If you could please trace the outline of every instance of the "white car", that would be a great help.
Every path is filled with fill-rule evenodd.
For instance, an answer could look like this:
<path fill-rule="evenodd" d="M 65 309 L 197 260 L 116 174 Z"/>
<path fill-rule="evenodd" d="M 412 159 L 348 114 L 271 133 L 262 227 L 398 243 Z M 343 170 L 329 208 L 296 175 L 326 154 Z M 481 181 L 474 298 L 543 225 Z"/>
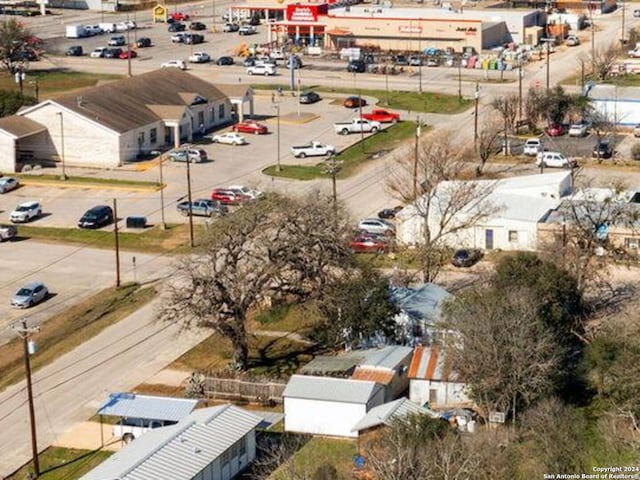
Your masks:
<path fill-rule="evenodd" d="M 41 216 L 42 212 L 42 208 L 40 202 L 32 201 L 19 204 L 10 215 L 10 221 L 13 223 L 24 223 Z"/>
<path fill-rule="evenodd" d="M 173 35 L 172 35 L 171 39 L 172 43 L 184 43 L 186 33 L 182 32 L 178 32 Z"/>
<path fill-rule="evenodd" d="M 558 152 L 542 152 L 537 155 L 536 166 L 539 167 L 543 167 L 562 168 L 571 167 L 575 165 L 575 161 Z"/>
<path fill-rule="evenodd" d="M 568 133 L 569 137 L 583 137 L 587 135 L 587 125 L 583 124 L 575 124 L 570 126 Z"/>
<path fill-rule="evenodd" d="M 108 49 L 107 47 L 98 47 L 91 52 L 90 55 L 91 58 L 102 58 Z"/>
<path fill-rule="evenodd" d="M 247 143 L 246 139 L 241 135 L 235 132 L 228 132 L 220 134 L 212 136 L 212 141 L 215 143 L 227 144 L 236 146 L 238 145 L 242 145 Z"/>
<path fill-rule="evenodd" d="M 232 191 L 239 195 L 243 195 L 252 199 L 253 200 L 257 200 L 264 197 L 264 193 L 259 190 L 251 189 L 245 186 L 236 185 L 232 185 L 226 189 Z"/>
<path fill-rule="evenodd" d="M 367 218 L 360 221 L 358 225 L 358 229 L 367 233 L 380 234 L 390 235 L 395 234 L 395 225 L 387 220 L 375 218 Z"/>
<path fill-rule="evenodd" d="M 246 35 L 252 35 L 257 33 L 257 30 L 255 26 L 248 25 L 244 25 L 239 28 L 238 33 L 238 34 L 243 36 Z"/>
<path fill-rule="evenodd" d="M 543 151 L 543 144 L 540 138 L 530 138 L 525 141 L 523 154 L 529 156 L 535 156 L 539 154 L 539 153 Z"/>
<path fill-rule="evenodd" d="M 182 70 L 186 70 L 188 68 L 183 60 L 170 60 L 170 61 L 162 63 L 160 68 L 178 68 Z"/>
<path fill-rule="evenodd" d="M 267 76 L 272 75 L 276 75 L 276 67 L 270 64 L 257 64 L 248 68 L 247 69 L 247 75 L 263 75 Z"/>
<path fill-rule="evenodd" d="M 211 58 L 207 53 L 203 52 L 194 52 L 189 58 L 189 62 L 192 63 L 206 63 L 211 61 Z"/>

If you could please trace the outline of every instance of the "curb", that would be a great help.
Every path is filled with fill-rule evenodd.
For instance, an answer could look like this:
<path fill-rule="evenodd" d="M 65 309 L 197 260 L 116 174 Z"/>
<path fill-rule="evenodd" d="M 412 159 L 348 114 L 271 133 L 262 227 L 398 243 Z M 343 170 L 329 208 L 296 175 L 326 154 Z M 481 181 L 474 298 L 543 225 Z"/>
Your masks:
<path fill-rule="evenodd" d="M 69 181 L 58 181 L 34 180 L 21 178 L 19 182 L 23 185 L 48 187 L 69 188 L 96 189 L 103 189 L 125 191 L 136 191 L 140 192 L 157 191 L 162 188 L 158 185 L 150 184 L 148 187 L 144 186 L 134 186 L 118 185 L 106 183 L 85 183 Z"/>

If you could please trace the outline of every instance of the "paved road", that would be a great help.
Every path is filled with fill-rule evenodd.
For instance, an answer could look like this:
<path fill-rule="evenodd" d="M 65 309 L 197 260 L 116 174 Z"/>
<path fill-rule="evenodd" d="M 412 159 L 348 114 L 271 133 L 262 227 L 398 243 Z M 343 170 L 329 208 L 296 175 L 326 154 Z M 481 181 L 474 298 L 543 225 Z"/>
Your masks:
<path fill-rule="evenodd" d="M 110 392 L 128 391 L 152 376 L 165 366 L 204 338 L 202 332 L 182 332 L 175 326 L 156 323 L 154 311 L 159 303 L 152 302 L 121 322 L 111 327 L 34 375 L 34 388 L 39 445 L 42 451 L 75 423 L 88 419 Z M 30 443 L 25 384 L 21 382 L 0 393 L 0 478 L 10 474 L 30 459 Z"/>

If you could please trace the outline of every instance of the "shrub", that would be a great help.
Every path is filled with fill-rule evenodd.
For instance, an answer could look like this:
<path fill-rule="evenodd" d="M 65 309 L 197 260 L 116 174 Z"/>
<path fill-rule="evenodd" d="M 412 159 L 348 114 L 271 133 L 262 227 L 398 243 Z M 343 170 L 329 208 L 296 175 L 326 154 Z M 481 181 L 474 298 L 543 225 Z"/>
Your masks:
<path fill-rule="evenodd" d="M 631 151 L 631 156 L 633 160 L 640 160 L 640 142 L 637 142 L 632 146 Z"/>

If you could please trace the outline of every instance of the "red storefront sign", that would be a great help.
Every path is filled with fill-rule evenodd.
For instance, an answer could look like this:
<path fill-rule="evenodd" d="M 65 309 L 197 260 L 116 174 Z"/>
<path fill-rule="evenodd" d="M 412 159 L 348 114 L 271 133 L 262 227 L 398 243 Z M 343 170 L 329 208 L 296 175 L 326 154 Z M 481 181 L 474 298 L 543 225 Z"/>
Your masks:
<path fill-rule="evenodd" d="M 287 4 L 286 18 L 288 21 L 295 22 L 316 22 L 319 14 L 327 14 L 327 4 Z"/>

